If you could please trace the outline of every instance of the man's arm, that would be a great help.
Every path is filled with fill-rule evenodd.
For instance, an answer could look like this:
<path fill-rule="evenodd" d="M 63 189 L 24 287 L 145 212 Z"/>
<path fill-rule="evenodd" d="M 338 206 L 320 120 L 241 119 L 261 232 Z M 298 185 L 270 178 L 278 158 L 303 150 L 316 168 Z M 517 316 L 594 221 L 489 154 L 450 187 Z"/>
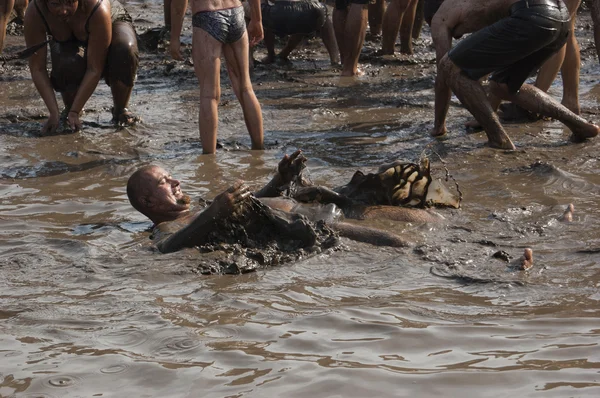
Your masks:
<path fill-rule="evenodd" d="M 301 150 L 296 150 L 291 156 L 285 155 L 278 165 L 278 171 L 268 184 L 258 191 L 253 194 L 257 197 L 279 197 L 284 189 L 283 187 L 300 177 L 302 171 L 305 167 L 306 158 L 302 154 Z"/>
<path fill-rule="evenodd" d="M 157 248 L 163 253 L 168 253 L 177 251 L 185 247 L 191 247 L 204 244 L 210 232 L 222 218 L 230 216 L 240 208 L 243 203 L 251 194 L 248 187 L 241 181 L 238 181 L 226 191 L 218 195 L 208 207 L 198 214 L 185 226 L 158 243 Z"/>
<path fill-rule="evenodd" d="M 431 26 L 432 37 L 436 51 L 437 71 L 435 82 L 435 117 L 434 128 L 430 135 L 437 136 L 446 134 L 446 118 L 451 98 L 452 93 L 447 81 L 447 76 L 444 72 L 441 66 L 441 61 L 447 54 L 451 48 L 452 42 L 452 30 L 448 23 L 447 14 L 442 12 L 438 11 L 433 18 Z"/>
<path fill-rule="evenodd" d="M 185 14 L 188 4 L 188 0 L 171 0 L 171 16 L 170 51 L 172 58 L 178 60 L 183 60 L 180 50 L 180 37 L 182 30 L 183 22 Z"/>

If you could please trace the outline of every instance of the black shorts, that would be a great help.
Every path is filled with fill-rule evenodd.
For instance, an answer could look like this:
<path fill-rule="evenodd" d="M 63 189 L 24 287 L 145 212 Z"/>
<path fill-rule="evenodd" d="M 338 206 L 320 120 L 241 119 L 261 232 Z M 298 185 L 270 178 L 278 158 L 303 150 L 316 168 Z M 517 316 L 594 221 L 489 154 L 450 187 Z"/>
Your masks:
<path fill-rule="evenodd" d="M 327 7 L 316 0 L 302 0 L 300 1 L 277 1 L 272 5 L 267 2 L 261 5 L 262 21 L 264 27 L 272 31 L 279 36 L 285 36 L 295 34 L 309 34 L 322 28 L 327 18 L 328 14 Z"/>
<path fill-rule="evenodd" d="M 526 0 L 522 0 L 512 5 L 509 16 L 474 33 L 462 41 L 447 54 L 450 60 L 460 68 L 470 79 L 478 80 L 484 76 L 492 73 L 491 80 L 506 84 L 511 92 L 517 92 L 526 79 L 537 71 L 549 57 L 561 49 L 566 42 L 570 31 L 570 15 L 562 0 L 557 0 L 557 6 L 553 6 L 542 4 L 527 5 Z"/>
<path fill-rule="evenodd" d="M 444 1 L 445 0 L 424 0 L 424 10 L 423 8 L 424 15 L 424 19 L 430 26 L 432 21 L 433 17 L 441 5 Z"/>
<path fill-rule="evenodd" d="M 335 8 L 339 10 L 343 10 L 350 6 L 350 4 L 362 4 L 360 5 L 374 4 L 376 0 L 335 0 Z"/>

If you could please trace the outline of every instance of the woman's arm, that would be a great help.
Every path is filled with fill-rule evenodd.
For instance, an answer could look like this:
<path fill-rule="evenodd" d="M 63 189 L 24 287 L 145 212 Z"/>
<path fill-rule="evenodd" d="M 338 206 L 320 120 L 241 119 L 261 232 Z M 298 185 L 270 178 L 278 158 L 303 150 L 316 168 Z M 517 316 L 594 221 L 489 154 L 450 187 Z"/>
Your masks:
<path fill-rule="evenodd" d="M 46 66 L 47 58 L 47 47 L 43 46 L 29 58 L 29 67 L 33 83 L 43 100 L 49 112 L 49 117 L 42 129 L 42 133 L 53 133 L 58 128 L 60 113 L 54 90 L 51 83 Z M 25 14 L 24 27 L 24 34 L 27 47 L 30 47 L 46 41 L 46 33 L 45 26 L 39 13 L 33 2 L 29 4 Z"/>
<path fill-rule="evenodd" d="M 87 66 L 85 74 L 76 94 L 69 111 L 68 120 L 69 126 L 74 130 L 78 130 L 82 127 L 79 119 L 79 115 L 88 100 L 94 91 L 102 75 L 105 66 L 108 49 L 112 40 L 112 27 L 110 3 L 107 1 L 102 3 L 89 20 L 89 32 L 87 54 Z"/>

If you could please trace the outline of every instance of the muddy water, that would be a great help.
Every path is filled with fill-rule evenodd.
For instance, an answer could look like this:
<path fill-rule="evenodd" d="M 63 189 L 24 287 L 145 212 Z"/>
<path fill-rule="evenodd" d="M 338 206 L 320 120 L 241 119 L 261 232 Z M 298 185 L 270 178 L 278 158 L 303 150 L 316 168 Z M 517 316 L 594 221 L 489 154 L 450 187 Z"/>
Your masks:
<path fill-rule="evenodd" d="M 87 105 L 83 133 L 39 137 L 45 108 L 35 92 L 24 64 L 4 65 L 0 77 L 0 279 L 0 397 L 120 397 L 329 396 L 350 397 L 379 396 L 598 396 L 600 392 L 599 306 L 600 294 L 600 139 L 578 144 L 568 143 L 568 132 L 556 121 L 540 121 L 506 126 L 519 150 L 509 153 L 486 148 L 484 134 L 466 134 L 461 126 L 469 117 L 454 99 L 447 138 L 431 140 L 433 61 L 428 30 L 416 43 L 416 57 L 368 58 L 376 45 L 368 42 L 364 52 L 365 77 L 341 81 L 314 39 L 293 60 L 293 67 L 258 66 L 254 73 L 255 88 L 264 110 L 267 151 L 251 153 L 242 118 L 224 73 L 219 139 L 223 147 L 215 157 L 201 155 L 196 122 L 197 88 L 191 65 L 171 63 L 160 49 L 144 52 L 131 107 L 144 121 L 136 128 L 116 129 L 110 125 L 110 94 L 103 82 Z M 356 169 L 372 171 L 382 162 L 398 159 L 416 160 L 424 150 L 431 158 L 435 175 L 444 176 L 446 166 L 464 196 L 462 210 L 440 210 L 447 221 L 433 226 L 380 221 L 369 223 L 404 235 L 412 244 L 406 249 L 377 248 L 344 240 L 344 249 L 307 258 L 296 263 L 239 276 L 204 276 L 197 274 L 198 254 L 192 250 L 162 256 L 152 251 L 147 230 L 151 224 L 129 206 L 124 187 L 131 172 L 141 164 L 158 163 L 173 171 L 191 195 L 211 198 L 239 177 L 258 187 L 267 182 L 281 155 L 302 147 L 314 182 L 331 186 L 345 183 Z M 597 120 L 600 70 L 590 38 L 589 15 L 583 11 L 578 31 L 583 54 L 581 91 L 584 116 Z M 139 32 L 160 26 L 162 4 L 128 3 Z M 535 266 L 526 273 L 514 267 L 525 247 L 533 248 Z M 573 223 L 556 221 L 570 202 L 576 206 Z M 7 54 L 23 46 L 22 36 L 8 36 Z M 550 92 L 560 98 L 560 80 Z M 493 256 L 500 251 L 508 262 Z"/>

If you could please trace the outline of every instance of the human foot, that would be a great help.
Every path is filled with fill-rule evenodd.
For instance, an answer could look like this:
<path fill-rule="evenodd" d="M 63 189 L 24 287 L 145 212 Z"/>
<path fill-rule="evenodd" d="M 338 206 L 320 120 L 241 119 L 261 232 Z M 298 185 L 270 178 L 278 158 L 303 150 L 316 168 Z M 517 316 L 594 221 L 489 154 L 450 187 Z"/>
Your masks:
<path fill-rule="evenodd" d="M 131 126 L 136 124 L 141 119 L 135 115 L 130 111 L 126 108 L 123 108 L 118 114 L 113 111 L 113 123 L 117 124 L 121 126 Z"/>

